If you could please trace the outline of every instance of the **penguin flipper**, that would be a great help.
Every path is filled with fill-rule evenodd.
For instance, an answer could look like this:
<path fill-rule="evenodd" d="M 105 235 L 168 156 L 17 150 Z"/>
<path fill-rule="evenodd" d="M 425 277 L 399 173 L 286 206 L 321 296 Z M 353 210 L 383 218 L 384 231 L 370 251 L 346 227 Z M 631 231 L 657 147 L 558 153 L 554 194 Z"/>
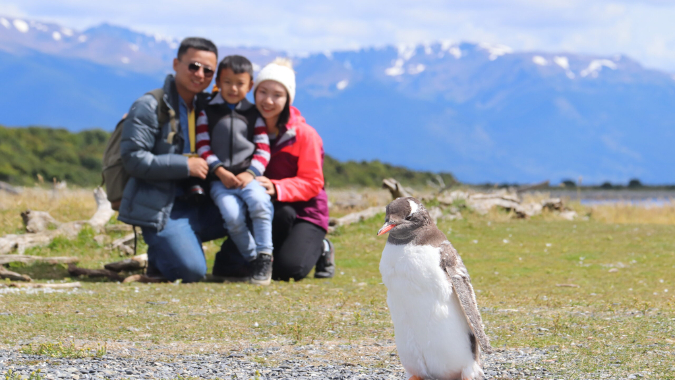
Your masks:
<path fill-rule="evenodd" d="M 459 300 L 465 316 L 472 329 L 474 335 L 477 339 L 482 349 L 486 353 L 491 353 L 492 349 L 487 336 L 484 331 L 482 319 L 476 303 L 475 294 L 469 278 L 466 276 L 456 274 L 451 277 L 451 280 L 453 288 L 453 293 L 456 294 Z"/>

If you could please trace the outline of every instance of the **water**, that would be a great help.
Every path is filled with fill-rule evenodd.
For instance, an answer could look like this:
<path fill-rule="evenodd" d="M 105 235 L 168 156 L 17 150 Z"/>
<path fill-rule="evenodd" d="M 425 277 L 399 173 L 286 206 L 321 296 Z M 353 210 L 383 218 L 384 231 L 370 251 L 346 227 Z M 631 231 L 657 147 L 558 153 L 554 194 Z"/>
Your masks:
<path fill-rule="evenodd" d="M 638 190 L 582 190 L 578 192 L 575 190 L 556 189 L 548 191 L 552 197 L 568 198 L 572 201 L 579 200 L 581 204 L 589 206 L 619 204 L 628 204 L 648 208 L 675 205 L 675 190 L 650 190 L 646 189 Z"/>

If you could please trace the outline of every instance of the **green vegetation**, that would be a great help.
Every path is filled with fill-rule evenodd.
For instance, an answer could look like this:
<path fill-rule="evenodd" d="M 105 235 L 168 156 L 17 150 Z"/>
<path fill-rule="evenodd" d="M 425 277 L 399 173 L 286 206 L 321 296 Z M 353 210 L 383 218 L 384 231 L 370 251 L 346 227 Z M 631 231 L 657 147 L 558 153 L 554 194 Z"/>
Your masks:
<path fill-rule="evenodd" d="M 456 180 L 451 173 L 438 173 L 415 171 L 403 167 L 390 165 L 376 160 L 368 162 L 364 161 L 359 162 L 353 161 L 341 162 L 336 160 L 329 156 L 326 156 L 324 162 L 324 174 L 328 188 L 338 188 L 351 186 L 370 187 L 380 187 L 382 183 L 382 179 L 392 177 L 396 179 L 405 186 L 410 186 L 418 188 L 427 187 L 430 181 L 437 185 L 437 177 L 441 178 L 446 186 L 455 184 Z"/>
<path fill-rule="evenodd" d="M 8 128 L 0 126 L 0 180 L 18 185 L 32 185 L 38 181 L 38 174 L 48 183 L 54 178 L 59 181 L 65 180 L 69 183 L 81 186 L 95 186 L 101 182 L 102 156 L 110 133 L 100 130 L 90 130 L 74 133 L 61 129 L 35 127 L 21 128 Z M 420 172 L 375 161 L 369 162 L 340 162 L 326 155 L 324 166 L 327 187 L 335 188 L 351 186 L 366 187 L 379 187 L 383 178 L 394 177 L 405 186 L 422 187 L 428 186 L 428 181 L 435 181 L 436 173 Z M 439 173 L 446 185 L 456 183 L 453 175 L 449 173 Z"/>
<path fill-rule="evenodd" d="M 29 345 L 22 348 L 21 352 L 25 354 L 47 356 L 55 358 L 75 358 L 98 357 L 103 357 L 106 353 L 106 349 L 105 345 L 99 345 L 96 349 L 92 348 L 84 347 L 77 348 L 73 343 L 65 345 L 59 341 L 58 343 L 44 343 L 36 345 Z"/>
<path fill-rule="evenodd" d="M 38 181 L 38 175 L 50 183 L 53 177 L 60 181 L 65 180 L 69 183 L 82 186 L 99 184 L 101 182 L 102 154 L 108 139 L 109 134 L 101 130 L 90 130 L 77 133 L 72 133 L 64 129 L 42 128 L 37 127 L 21 128 L 8 128 L 0 126 L 0 180 L 20 185 L 32 185 Z"/>
<path fill-rule="evenodd" d="M 44 378 L 41 374 L 41 370 L 39 369 L 33 372 L 26 378 L 16 373 L 11 369 L 9 369 L 4 375 L 4 380 L 43 380 Z"/>

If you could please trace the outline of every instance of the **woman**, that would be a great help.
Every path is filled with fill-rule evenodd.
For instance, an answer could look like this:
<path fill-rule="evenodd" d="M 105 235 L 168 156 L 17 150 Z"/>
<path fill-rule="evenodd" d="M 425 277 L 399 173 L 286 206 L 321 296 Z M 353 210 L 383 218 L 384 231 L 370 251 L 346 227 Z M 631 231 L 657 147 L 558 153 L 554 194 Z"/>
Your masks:
<path fill-rule="evenodd" d="M 316 263 L 315 277 L 324 278 L 333 276 L 335 270 L 332 245 L 325 238 L 329 220 L 327 196 L 324 189 L 323 166 L 323 147 L 321 138 L 315 130 L 307 124 L 297 109 L 292 106 L 295 94 L 295 75 L 289 60 L 278 59 L 263 68 L 258 74 L 253 89 L 256 106 L 265 121 L 270 139 L 271 157 L 264 176 L 257 179 L 276 202 L 272 229 L 273 233 L 274 253 L 272 279 L 286 281 L 292 278 L 299 280 L 307 276 Z"/>
<path fill-rule="evenodd" d="M 253 89 L 256 107 L 265 121 L 269 138 L 271 155 L 264 176 L 256 177 L 274 201 L 274 215 L 272 223 L 273 258 L 266 264 L 272 266 L 272 279 L 287 281 L 291 278 L 299 280 L 307 276 L 316 264 L 315 278 L 332 278 L 335 270 L 333 246 L 325 237 L 329 221 L 327 196 L 324 189 L 322 141 L 317 132 L 305 122 L 299 111 L 292 105 L 295 95 L 295 75 L 289 60 L 278 59 L 263 68 L 256 78 Z M 243 280 L 251 275 L 250 268 L 237 258 L 235 246 L 227 240 L 223 246 L 222 254 L 217 254 L 213 274 L 234 281 Z"/>

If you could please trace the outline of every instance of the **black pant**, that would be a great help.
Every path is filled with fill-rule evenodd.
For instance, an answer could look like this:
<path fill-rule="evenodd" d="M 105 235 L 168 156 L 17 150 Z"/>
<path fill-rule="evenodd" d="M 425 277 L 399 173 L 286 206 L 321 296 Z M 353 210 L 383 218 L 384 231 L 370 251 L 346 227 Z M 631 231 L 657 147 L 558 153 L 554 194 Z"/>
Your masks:
<path fill-rule="evenodd" d="M 275 209 L 272 224 L 272 235 L 274 247 L 274 257 L 272 279 L 277 280 L 288 281 L 292 278 L 297 281 L 302 279 L 308 275 L 317 262 L 323 251 L 323 240 L 327 231 L 312 223 L 297 219 L 295 211 L 289 204 L 275 203 Z M 214 275 L 226 277 L 231 276 L 234 269 L 248 266 L 231 239 L 227 239 L 224 243 L 221 250 L 216 256 L 213 271 Z"/>
<path fill-rule="evenodd" d="M 272 279 L 277 280 L 288 281 L 291 277 L 297 281 L 307 276 L 315 265 L 323 252 L 323 243 L 326 233 L 321 227 L 309 222 L 297 219 L 295 211 L 290 205 L 276 202 L 274 216 L 272 224 L 272 233 L 274 248 L 274 257 Z"/>

